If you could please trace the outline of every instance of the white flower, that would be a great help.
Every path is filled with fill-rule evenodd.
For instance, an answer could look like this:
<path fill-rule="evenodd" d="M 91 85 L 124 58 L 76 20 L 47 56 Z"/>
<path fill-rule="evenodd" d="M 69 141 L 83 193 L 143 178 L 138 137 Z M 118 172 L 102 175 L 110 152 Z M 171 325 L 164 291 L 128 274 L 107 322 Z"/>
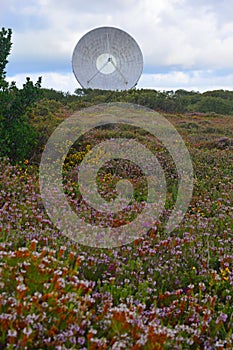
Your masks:
<path fill-rule="evenodd" d="M 28 251 L 28 248 L 26 247 L 19 247 L 19 249 L 18 250 L 22 252 L 24 252 Z"/>
<path fill-rule="evenodd" d="M 23 330 L 23 335 L 24 333 L 27 337 L 28 336 L 32 333 L 32 329 L 29 327 L 25 327 Z"/>
<path fill-rule="evenodd" d="M 199 288 L 204 291 L 206 288 L 204 283 L 202 282 L 199 283 Z"/>
<path fill-rule="evenodd" d="M 17 287 L 17 290 L 21 292 L 28 290 L 27 289 L 26 285 L 22 283 L 23 284 L 19 284 Z"/>
<path fill-rule="evenodd" d="M 11 337 L 16 337 L 17 335 L 17 331 L 13 329 L 9 329 L 8 332 L 8 336 Z"/>

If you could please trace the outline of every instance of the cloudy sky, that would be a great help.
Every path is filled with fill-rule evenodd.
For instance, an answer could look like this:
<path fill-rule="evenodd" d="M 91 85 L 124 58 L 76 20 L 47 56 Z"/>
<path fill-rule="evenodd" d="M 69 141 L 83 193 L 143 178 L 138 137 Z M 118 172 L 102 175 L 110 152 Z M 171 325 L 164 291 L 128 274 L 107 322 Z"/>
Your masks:
<path fill-rule="evenodd" d="M 43 87 L 53 88 L 60 91 L 68 91 L 72 93 L 79 85 L 72 74 L 71 59 L 74 48 L 79 39 L 92 28 L 103 26 L 113 26 L 124 30 L 134 37 L 141 48 L 144 58 L 144 66 L 143 73 L 138 84 L 138 88 L 153 88 L 159 90 L 173 90 L 182 89 L 200 91 L 219 89 L 233 90 L 233 0 L 0 0 L 0 26 L 13 29 L 13 45 L 7 68 L 7 77 L 9 81 L 16 80 L 18 87 L 24 82 L 27 75 L 36 80 L 38 76 L 42 76 Z"/>

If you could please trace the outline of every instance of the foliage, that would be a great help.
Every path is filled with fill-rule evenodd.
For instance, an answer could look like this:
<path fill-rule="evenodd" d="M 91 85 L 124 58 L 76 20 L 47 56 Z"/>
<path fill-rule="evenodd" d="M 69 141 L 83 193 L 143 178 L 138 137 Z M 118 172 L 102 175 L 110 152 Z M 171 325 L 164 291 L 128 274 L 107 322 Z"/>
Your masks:
<path fill-rule="evenodd" d="M 139 104 L 162 112 L 169 113 L 199 112 L 208 113 L 212 112 L 220 114 L 231 114 L 233 111 L 233 92 L 229 91 L 219 90 L 206 92 L 202 94 L 198 92 L 190 91 L 186 91 L 181 89 L 176 91 L 159 91 L 148 89 L 134 89 L 127 91 L 109 91 L 85 89 L 77 89 L 75 93 L 79 99 L 88 102 L 95 104 L 103 102 L 116 102 L 114 101 L 129 102 Z"/>
<path fill-rule="evenodd" d="M 211 96 L 205 95 L 205 97 L 203 98 L 195 104 L 190 107 L 189 108 L 193 110 L 206 113 L 210 112 L 214 112 L 218 114 L 228 114 L 232 113 L 233 109 L 231 100 L 224 98 Z"/>
<path fill-rule="evenodd" d="M 192 350 L 231 349 L 233 340 L 233 320 L 232 316 L 233 282 L 232 214 L 233 192 L 232 115 L 212 115 L 208 112 L 230 113 L 232 109 L 232 93 L 220 90 L 202 94 L 183 90 L 161 92 L 153 90 L 108 91 L 78 89 L 74 95 L 43 89 L 43 99 L 37 101 L 40 94 L 40 79 L 35 85 L 28 79 L 20 91 L 13 82 L 10 86 L 5 82 L 5 67 L 10 50 L 11 31 L 1 30 L 0 41 L 4 52 L 1 58 L 0 120 L 1 154 L 10 156 L 11 162 L 4 158 L 0 163 L 0 349 L 75 349 L 100 350 L 115 349 L 150 350 L 175 349 Z M 137 139 L 155 153 L 164 171 L 167 184 L 167 197 L 163 214 L 148 230 L 146 235 L 136 239 L 130 244 L 118 248 L 101 250 L 79 245 L 63 236 L 54 226 L 45 211 L 39 191 L 38 166 L 30 164 L 29 155 L 37 162 L 48 138 L 58 124 L 76 110 L 94 104 L 111 101 L 134 102 L 166 113 L 166 117 L 174 124 L 184 139 L 192 157 L 195 174 L 193 199 L 182 222 L 171 235 L 164 232 L 164 225 L 174 204 L 178 183 L 173 162 L 162 146 L 146 134 L 128 127 L 98 128 L 85 135 L 80 143 L 71 148 L 64 165 L 64 191 L 74 211 L 83 212 L 84 219 L 99 224 L 104 215 L 93 211 L 82 203 L 77 180 L 77 168 L 86 153 L 102 139 L 110 139 L 114 136 Z M 123 162 L 107 163 L 97 174 L 98 189 L 107 201 L 116 195 L 116 182 L 127 177 Z M 135 208 L 139 209 L 147 194 L 145 181 L 139 170 L 128 163 L 134 190 Z M 126 210 L 113 218 L 112 226 L 125 224 L 128 214 Z M 179 113 L 193 111 L 192 116 Z M 131 219 L 137 214 L 135 209 Z M 13 166 L 12 161 L 19 162 Z"/>
<path fill-rule="evenodd" d="M 11 37 L 12 31 L 9 29 L 8 31 L 3 28 L 0 32 L 0 47 L 2 50 L 0 60 L 0 156 L 5 156 L 10 158 L 13 163 L 30 157 L 33 149 L 37 143 L 36 134 L 32 125 L 30 125 L 28 119 L 25 114 L 28 107 L 39 98 L 40 94 L 41 79 L 40 77 L 35 85 L 29 78 L 26 78 L 26 82 L 21 90 L 17 88 L 14 82 L 8 84 L 5 80 L 5 67 L 7 63 L 7 56 L 9 55 L 11 46 Z"/>
<path fill-rule="evenodd" d="M 7 82 L 5 81 L 6 71 L 5 73 L 5 68 L 8 62 L 7 58 L 10 52 L 10 50 L 12 45 L 11 40 L 12 31 L 11 29 L 5 30 L 7 29 L 3 28 L 2 29 L 0 32 L 0 91 L 5 90 L 3 89 L 7 88 Z"/>
<path fill-rule="evenodd" d="M 64 105 L 71 108 L 72 110 L 76 110 L 96 104 L 110 102 L 126 102 L 138 104 L 165 113 L 181 113 L 192 112 L 209 113 L 213 112 L 219 114 L 233 114 L 233 91 L 218 90 L 210 91 L 202 93 L 180 89 L 176 91 L 160 91 L 149 89 L 133 89 L 126 91 L 112 91 L 85 89 L 77 88 L 74 95 L 67 93 L 58 92 L 51 89 L 43 89 L 44 98 L 46 99 L 60 101 Z"/>
<path fill-rule="evenodd" d="M 86 349 L 91 350 L 124 349 L 145 350 L 168 349 L 219 350 L 232 348 L 233 251 L 232 246 L 232 186 L 233 156 L 231 146 L 219 149 L 216 143 L 209 147 L 209 143 L 223 135 L 232 138 L 231 116 L 212 116 L 196 115 L 192 117 L 181 115 L 166 116 L 180 132 L 190 150 L 195 172 L 195 187 L 192 201 L 184 219 L 178 228 L 169 235 L 164 232 L 163 225 L 169 214 L 169 202 L 163 217 L 151 227 L 146 235 L 125 246 L 113 249 L 96 249 L 79 245 L 63 236 L 53 225 L 44 210 L 39 191 L 38 168 L 25 162 L 14 166 L 4 159 L 0 164 L 0 327 L 0 347 L 6 349 Z M 115 131 L 111 129 L 98 130 L 86 136 L 78 150 L 73 148 L 67 158 L 64 169 L 64 188 L 74 209 L 78 210 L 78 190 L 76 186 L 75 167 L 100 137 L 111 138 Z M 39 113 L 45 124 L 54 123 L 53 115 L 57 123 L 66 113 L 58 101 L 44 100 L 32 108 L 30 113 Z M 113 174 L 111 164 L 107 164 L 97 176 L 101 188 L 108 192 L 114 191 L 115 178 L 119 178 L 121 167 L 117 168 L 117 175 Z M 166 180 L 174 178 L 173 170 L 169 160 L 157 144 L 154 150 L 164 168 L 167 162 Z M 144 134 L 144 141 L 150 149 L 153 142 Z M 124 128 L 122 136 L 128 137 L 132 131 Z M 168 184 L 168 201 L 174 188 Z M 54 112 L 48 118 L 46 108 Z M 139 131 L 134 135 L 141 139 Z M 49 131 L 55 126 L 47 125 Z M 55 110 L 60 111 L 56 116 Z"/>

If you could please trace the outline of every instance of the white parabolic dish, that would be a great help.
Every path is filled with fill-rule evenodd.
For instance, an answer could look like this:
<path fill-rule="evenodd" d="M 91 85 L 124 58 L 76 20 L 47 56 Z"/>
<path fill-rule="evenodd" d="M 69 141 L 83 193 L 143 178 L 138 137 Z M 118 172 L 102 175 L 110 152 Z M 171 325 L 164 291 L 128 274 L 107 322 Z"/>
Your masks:
<path fill-rule="evenodd" d="M 85 34 L 78 42 L 74 50 L 72 58 L 72 65 L 74 74 L 80 85 L 84 88 L 111 90 L 128 90 L 136 85 L 141 75 L 143 67 L 143 57 L 140 48 L 134 39 L 129 34 L 122 30 L 114 27 L 100 27 L 92 30 Z"/>

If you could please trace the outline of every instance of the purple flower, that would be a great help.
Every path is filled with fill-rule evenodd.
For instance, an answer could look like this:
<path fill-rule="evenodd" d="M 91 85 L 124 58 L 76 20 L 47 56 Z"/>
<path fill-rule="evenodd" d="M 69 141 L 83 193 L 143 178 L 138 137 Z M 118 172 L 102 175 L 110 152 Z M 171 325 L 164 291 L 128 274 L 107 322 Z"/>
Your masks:
<path fill-rule="evenodd" d="M 225 323 L 228 317 L 228 315 L 221 312 L 220 313 L 220 314 L 216 320 L 216 324 L 220 323 L 221 322 Z"/>
<path fill-rule="evenodd" d="M 85 338 L 83 337 L 78 337 L 78 341 L 77 339 L 78 344 L 83 345 L 84 345 L 85 341 Z"/>

